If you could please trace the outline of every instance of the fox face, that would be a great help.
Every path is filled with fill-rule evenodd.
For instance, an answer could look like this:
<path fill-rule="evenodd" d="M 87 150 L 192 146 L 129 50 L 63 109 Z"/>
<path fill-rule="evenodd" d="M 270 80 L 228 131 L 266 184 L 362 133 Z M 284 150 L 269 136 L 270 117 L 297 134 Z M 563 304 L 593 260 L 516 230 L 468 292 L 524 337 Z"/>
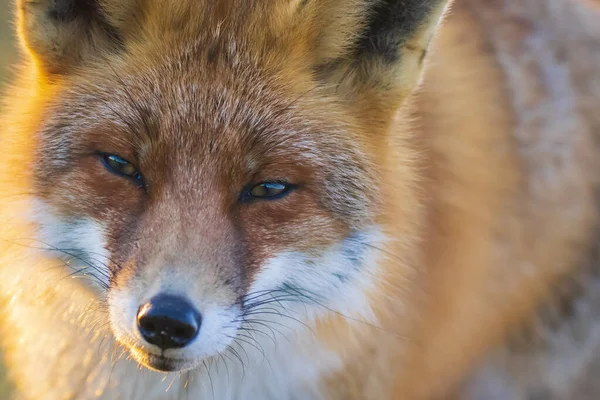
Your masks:
<path fill-rule="evenodd" d="M 72 273 L 85 274 L 106 306 L 112 332 L 140 363 L 158 371 L 193 369 L 207 358 L 226 351 L 246 330 L 276 320 L 303 323 L 327 312 L 369 313 L 368 293 L 374 282 L 385 239 L 383 172 L 387 136 L 398 105 L 416 81 L 422 56 L 441 11 L 442 1 L 416 2 L 410 17 L 387 20 L 386 14 L 400 7 L 393 2 L 347 2 L 343 15 L 339 3 L 320 0 L 311 2 L 273 2 L 272 6 L 253 4 L 233 6 L 227 2 L 149 2 L 147 6 L 96 1 L 20 2 L 21 29 L 39 81 L 53 94 L 44 99 L 44 113 L 36 131 L 33 182 L 40 241 L 74 260 Z M 411 186 L 409 175 L 398 177 L 398 186 Z M 407 155 L 405 169 L 412 168 Z"/>
<path fill-rule="evenodd" d="M 51 110 L 53 116 L 41 131 L 38 157 L 40 168 L 36 169 L 36 187 L 51 216 L 44 242 L 65 237 L 65 232 L 78 232 L 56 247 L 78 249 L 98 271 L 91 271 L 108 291 L 111 321 L 120 340 L 153 355 L 134 329 L 139 308 L 163 294 L 185 298 L 201 320 L 195 353 L 202 356 L 221 350 L 218 343 L 227 344 L 227 335 L 233 336 L 245 309 L 252 309 L 252 301 L 264 303 L 272 297 L 328 296 L 359 270 L 374 224 L 372 220 L 376 179 L 361 148 L 348 128 L 302 109 L 302 101 L 317 101 L 267 87 L 260 76 L 243 76 L 244 71 L 232 72 L 229 83 L 207 75 L 185 77 L 188 66 L 173 67 L 167 64 L 149 71 L 138 71 L 135 78 L 120 70 L 96 83 L 93 95 L 88 87 L 69 89 Z M 97 252 L 104 258 L 95 262 Z"/>

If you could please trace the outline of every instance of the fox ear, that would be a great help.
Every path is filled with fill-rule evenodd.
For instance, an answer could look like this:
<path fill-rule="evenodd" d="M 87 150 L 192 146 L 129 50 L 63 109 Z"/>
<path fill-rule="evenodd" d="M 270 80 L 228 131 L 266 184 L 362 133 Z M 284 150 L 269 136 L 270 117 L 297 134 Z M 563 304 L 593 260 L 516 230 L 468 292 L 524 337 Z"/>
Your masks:
<path fill-rule="evenodd" d="M 297 13 L 311 20 L 309 31 L 314 32 L 308 41 L 315 56 L 315 76 L 322 82 L 334 87 L 346 97 L 362 98 L 367 101 L 383 101 L 389 106 L 407 96 L 418 81 L 424 58 L 433 35 L 448 5 L 451 0 L 304 0 L 297 5 Z"/>
<path fill-rule="evenodd" d="M 51 74 L 63 74 L 85 61 L 99 52 L 117 50 L 122 44 L 122 39 L 119 31 L 113 23 L 116 19 L 109 16 L 105 10 L 110 9 L 125 14 L 126 6 L 115 7 L 106 5 L 106 0 L 18 0 L 19 31 L 22 42 L 29 51 L 38 66 L 45 72 Z"/>

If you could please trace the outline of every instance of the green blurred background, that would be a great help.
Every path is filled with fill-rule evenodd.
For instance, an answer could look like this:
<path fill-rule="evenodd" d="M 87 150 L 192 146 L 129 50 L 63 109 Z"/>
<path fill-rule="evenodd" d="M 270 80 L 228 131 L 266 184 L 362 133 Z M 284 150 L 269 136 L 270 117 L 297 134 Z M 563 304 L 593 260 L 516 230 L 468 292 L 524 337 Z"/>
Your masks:
<path fill-rule="evenodd" d="M 8 78 L 9 67 L 16 58 L 16 53 L 14 44 L 13 25 L 13 0 L 0 0 L 0 81 L 3 86 Z"/>
<path fill-rule="evenodd" d="M 14 44 L 13 25 L 13 0 L 0 0 L 0 87 L 3 91 L 7 82 L 10 78 L 10 66 L 16 59 L 16 52 Z M 3 400 L 7 399 L 9 395 L 9 390 L 8 385 L 5 380 L 4 370 L 0 361 L 0 399 Z"/>

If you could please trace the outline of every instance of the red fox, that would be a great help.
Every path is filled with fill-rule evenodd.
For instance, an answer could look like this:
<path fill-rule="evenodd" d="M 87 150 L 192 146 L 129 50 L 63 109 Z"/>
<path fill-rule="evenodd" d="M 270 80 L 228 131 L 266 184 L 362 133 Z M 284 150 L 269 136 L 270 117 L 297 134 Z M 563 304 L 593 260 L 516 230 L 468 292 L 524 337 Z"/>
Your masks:
<path fill-rule="evenodd" d="M 23 60 L 6 95 L 0 135 L 0 342 L 16 399 L 398 399 L 402 400 L 501 399 L 597 399 L 600 393 L 600 292 L 599 265 L 600 5 L 592 0 L 18 0 L 15 7 Z"/>

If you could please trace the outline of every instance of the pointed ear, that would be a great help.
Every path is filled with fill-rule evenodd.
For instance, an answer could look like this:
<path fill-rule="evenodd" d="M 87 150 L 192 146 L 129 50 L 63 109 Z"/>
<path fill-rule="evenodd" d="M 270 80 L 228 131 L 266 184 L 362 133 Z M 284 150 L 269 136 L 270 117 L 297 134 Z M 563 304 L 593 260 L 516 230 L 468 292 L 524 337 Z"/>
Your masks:
<path fill-rule="evenodd" d="M 49 74 L 63 74 L 94 56 L 97 52 L 108 51 L 117 51 L 122 45 L 122 40 L 118 27 L 112 23 L 120 19 L 109 15 L 106 10 L 116 11 L 121 19 L 128 11 L 126 5 L 117 6 L 105 4 L 107 0 L 17 0 L 18 9 L 19 31 L 22 42 L 29 51 L 38 66 L 45 72 Z M 121 3 L 130 3 L 128 0 Z"/>
<path fill-rule="evenodd" d="M 410 93 L 418 81 L 426 52 L 450 0 L 305 0 L 298 11 L 311 21 L 309 31 L 314 32 L 308 41 L 314 50 L 315 74 L 318 80 L 333 87 L 347 99 L 369 102 L 369 107 L 378 104 L 391 109 Z"/>

